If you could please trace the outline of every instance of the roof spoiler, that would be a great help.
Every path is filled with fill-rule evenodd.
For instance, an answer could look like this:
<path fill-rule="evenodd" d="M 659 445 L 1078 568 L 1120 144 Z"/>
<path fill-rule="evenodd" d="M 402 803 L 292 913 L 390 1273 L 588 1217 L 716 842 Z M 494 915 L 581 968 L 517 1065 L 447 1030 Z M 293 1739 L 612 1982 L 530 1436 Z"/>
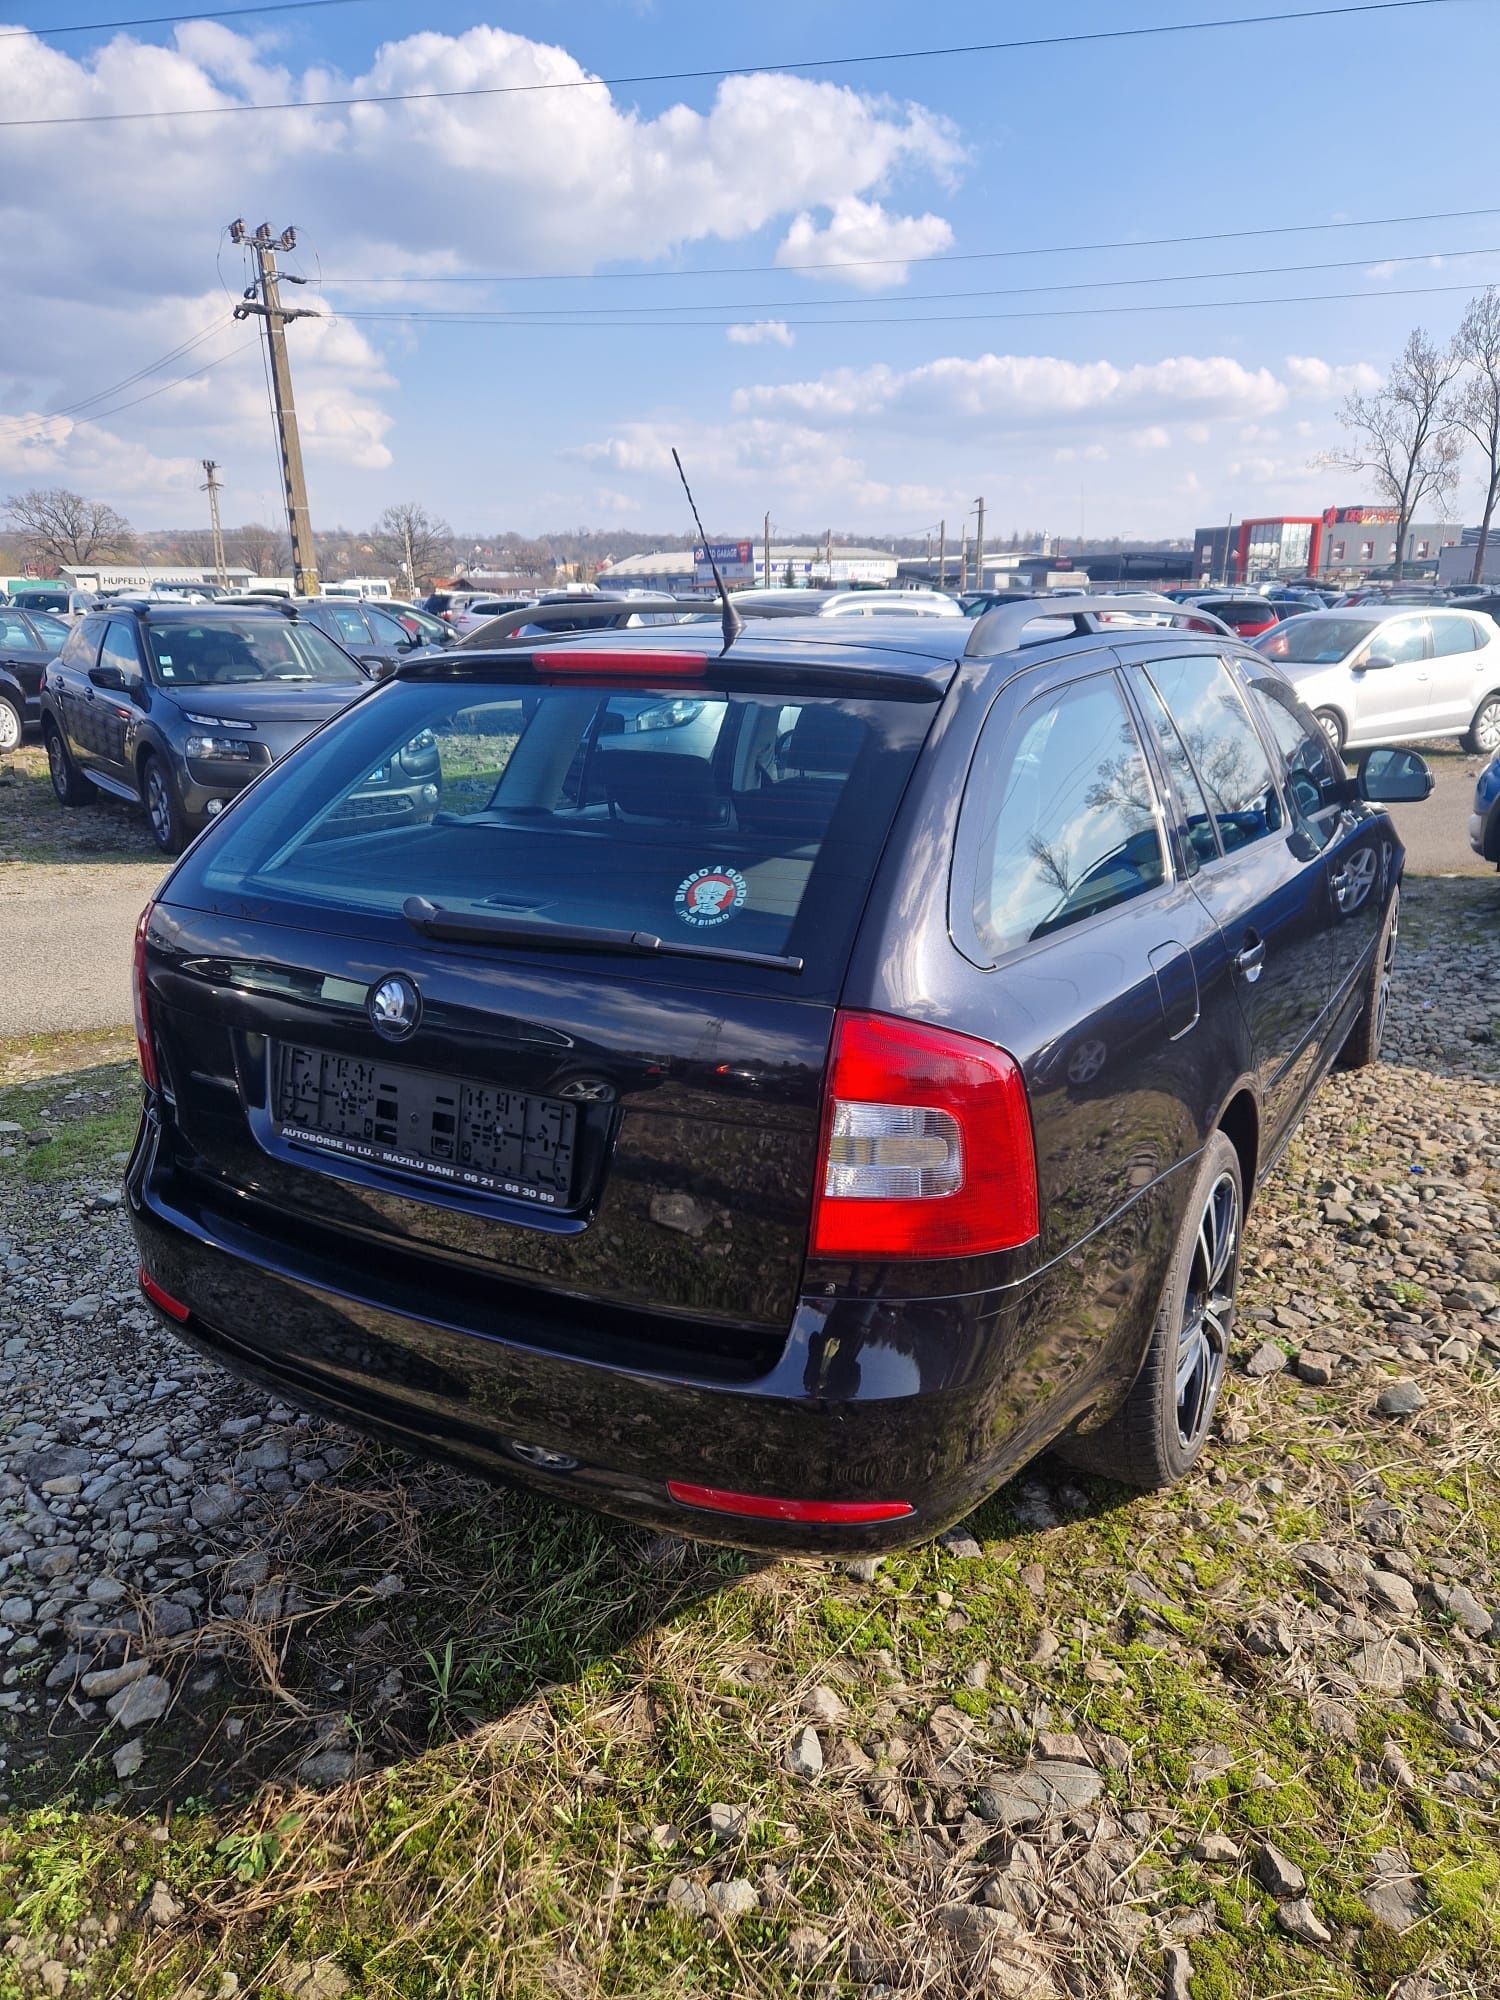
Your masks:
<path fill-rule="evenodd" d="M 1141 630 L 1141 620 L 1232 638 L 1236 636 L 1227 624 L 1204 610 L 1148 594 L 1059 599 L 1043 597 L 1000 605 L 982 614 L 973 625 L 965 649 L 965 657 L 989 657 L 1020 649 L 1023 645 L 1048 643 L 1060 636 L 1055 630 L 1038 633 L 1028 642 L 1022 635 L 1041 618 L 1071 624 L 1070 636 L 1085 636 L 1108 630 L 1112 624 L 1123 623 L 1126 630 Z"/>

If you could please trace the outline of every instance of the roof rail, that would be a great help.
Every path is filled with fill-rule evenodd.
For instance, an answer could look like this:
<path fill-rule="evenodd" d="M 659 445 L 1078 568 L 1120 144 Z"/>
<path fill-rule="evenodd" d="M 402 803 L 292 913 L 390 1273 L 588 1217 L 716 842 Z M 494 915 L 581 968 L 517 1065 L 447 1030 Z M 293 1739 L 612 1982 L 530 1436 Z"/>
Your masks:
<path fill-rule="evenodd" d="M 982 614 L 973 624 L 965 650 L 965 657 L 988 657 L 1019 649 L 1025 644 L 1044 644 L 1060 636 L 1055 630 L 1040 632 L 1028 642 L 1022 636 L 1040 618 L 1072 625 L 1070 636 L 1092 635 L 1108 629 L 1112 623 L 1123 622 L 1125 629 L 1143 629 L 1136 621 L 1149 617 L 1153 623 L 1179 625 L 1186 629 L 1234 638 L 1232 628 L 1209 612 L 1152 594 L 1060 599 L 1041 597 L 999 605 Z"/>

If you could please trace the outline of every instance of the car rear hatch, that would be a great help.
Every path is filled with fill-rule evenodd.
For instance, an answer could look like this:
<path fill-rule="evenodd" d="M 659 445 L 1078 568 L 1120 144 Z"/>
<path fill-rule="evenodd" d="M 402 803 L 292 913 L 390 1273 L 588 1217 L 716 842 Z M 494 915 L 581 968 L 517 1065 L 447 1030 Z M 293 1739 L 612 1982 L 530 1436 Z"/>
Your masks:
<path fill-rule="evenodd" d="M 151 918 L 147 954 L 149 1010 L 166 1092 L 163 1146 L 168 1167 L 282 1235 L 319 1235 L 319 1257 L 343 1256 L 355 1290 L 380 1260 L 400 1259 L 401 1275 L 483 1274 L 543 1289 L 583 1313 L 593 1304 L 765 1332 L 789 1325 L 805 1255 L 827 1047 L 844 971 L 879 853 L 949 673 L 750 662 L 712 665 L 691 654 L 588 641 L 523 656 L 409 668 L 277 768 L 179 867 Z M 404 757 L 418 760 L 439 790 L 431 819 L 395 827 L 350 820 L 346 803 Z"/>

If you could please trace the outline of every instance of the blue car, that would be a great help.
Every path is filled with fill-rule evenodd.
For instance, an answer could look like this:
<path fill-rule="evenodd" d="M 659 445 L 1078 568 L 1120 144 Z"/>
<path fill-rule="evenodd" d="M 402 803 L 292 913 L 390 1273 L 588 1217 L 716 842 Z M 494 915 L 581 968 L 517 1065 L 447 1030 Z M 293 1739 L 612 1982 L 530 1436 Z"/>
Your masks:
<path fill-rule="evenodd" d="M 1500 752 L 1497 752 L 1477 780 L 1473 813 L 1470 818 L 1469 831 L 1471 845 L 1476 853 L 1500 867 Z"/>

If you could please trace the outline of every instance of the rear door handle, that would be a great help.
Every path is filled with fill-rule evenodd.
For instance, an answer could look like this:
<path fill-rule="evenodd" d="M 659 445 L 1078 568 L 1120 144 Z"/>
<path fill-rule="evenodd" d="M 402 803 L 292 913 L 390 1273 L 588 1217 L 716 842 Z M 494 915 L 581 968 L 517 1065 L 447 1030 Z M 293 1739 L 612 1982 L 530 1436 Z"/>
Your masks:
<path fill-rule="evenodd" d="M 1266 951 L 1264 940 L 1255 933 L 1249 933 L 1240 951 L 1235 954 L 1233 962 L 1236 969 L 1249 985 L 1256 983 L 1260 977 L 1264 966 Z"/>

